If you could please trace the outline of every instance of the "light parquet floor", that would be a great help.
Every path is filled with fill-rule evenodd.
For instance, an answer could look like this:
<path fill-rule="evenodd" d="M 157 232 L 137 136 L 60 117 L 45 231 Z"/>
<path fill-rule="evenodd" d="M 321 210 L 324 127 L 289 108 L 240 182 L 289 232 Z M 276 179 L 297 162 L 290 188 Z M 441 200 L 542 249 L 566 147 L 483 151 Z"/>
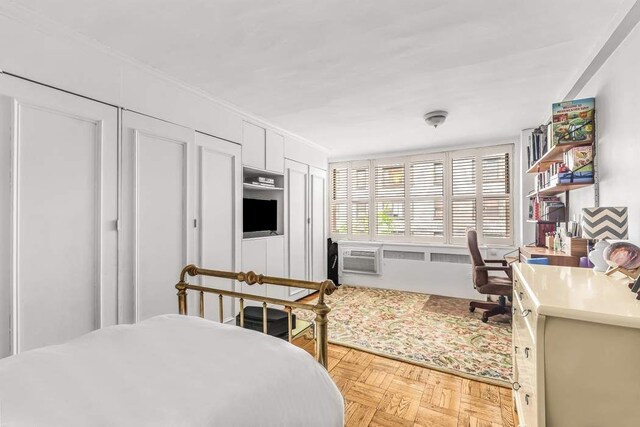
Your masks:
<path fill-rule="evenodd" d="M 373 426 L 450 427 L 504 427 L 513 426 L 512 397 L 509 389 L 470 380 L 348 348 L 330 345 L 329 354 L 329 365 L 330 373 L 345 398 L 345 422 L 347 426 Z"/>
<path fill-rule="evenodd" d="M 329 372 L 345 398 L 345 426 L 379 427 L 396 426 L 423 427 L 514 427 L 511 391 L 512 390 L 467 379 L 345 347 L 329 344 Z"/>
<path fill-rule="evenodd" d="M 346 347 L 329 344 L 328 371 L 345 399 L 345 426 L 350 427 L 387 427 L 391 426 L 428 427 L 514 427 L 511 389 L 467 379 Z M 314 341 L 310 340 L 300 347 L 314 354 Z"/>

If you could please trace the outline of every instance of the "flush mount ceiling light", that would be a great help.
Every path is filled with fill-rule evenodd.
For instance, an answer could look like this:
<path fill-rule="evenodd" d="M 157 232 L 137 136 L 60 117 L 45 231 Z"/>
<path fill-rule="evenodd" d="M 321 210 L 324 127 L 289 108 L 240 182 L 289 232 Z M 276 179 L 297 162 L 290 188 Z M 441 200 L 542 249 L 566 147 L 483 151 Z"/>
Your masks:
<path fill-rule="evenodd" d="M 447 111 L 437 110 L 439 111 L 433 111 L 428 113 L 424 115 L 424 119 L 427 124 L 436 128 L 444 123 L 448 115 Z"/>

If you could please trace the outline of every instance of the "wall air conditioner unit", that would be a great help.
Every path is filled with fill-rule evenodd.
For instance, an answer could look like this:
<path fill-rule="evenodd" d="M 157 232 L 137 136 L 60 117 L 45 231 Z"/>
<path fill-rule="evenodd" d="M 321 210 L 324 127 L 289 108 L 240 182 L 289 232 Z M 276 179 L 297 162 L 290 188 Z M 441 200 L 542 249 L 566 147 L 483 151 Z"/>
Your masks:
<path fill-rule="evenodd" d="M 346 247 L 341 250 L 339 264 L 340 274 L 345 273 L 368 274 L 380 274 L 380 250 L 377 248 L 350 248 Z"/>

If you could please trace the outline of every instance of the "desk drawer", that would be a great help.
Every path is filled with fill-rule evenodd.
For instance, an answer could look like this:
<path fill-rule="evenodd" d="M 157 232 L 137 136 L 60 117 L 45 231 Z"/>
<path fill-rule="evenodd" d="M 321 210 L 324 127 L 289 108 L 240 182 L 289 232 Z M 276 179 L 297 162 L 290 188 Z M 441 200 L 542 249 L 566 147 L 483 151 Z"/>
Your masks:
<path fill-rule="evenodd" d="M 531 339 L 535 344 L 536 338 L 536 332 L 538 317 L 532 299 L 522 284 L 521 280 L 516 273 L 513 282 L 513 328 L 519 327 L 522 330 L 527 330 L 531 337 Z"/>
<path fill-rule="evenodd" d="M 514 374 L 515 379 L 514 390 L 515 397 L 518 402 L 519 417 L 522 426 L 537 426 L 537 390 L 536 371 L 537 367 L 536 362 L 537 357 L 535 345 L 532 341 L 528 330 L 520 330 L 514 327 L 513 334 L 514 368 L 516 372 Z"/>

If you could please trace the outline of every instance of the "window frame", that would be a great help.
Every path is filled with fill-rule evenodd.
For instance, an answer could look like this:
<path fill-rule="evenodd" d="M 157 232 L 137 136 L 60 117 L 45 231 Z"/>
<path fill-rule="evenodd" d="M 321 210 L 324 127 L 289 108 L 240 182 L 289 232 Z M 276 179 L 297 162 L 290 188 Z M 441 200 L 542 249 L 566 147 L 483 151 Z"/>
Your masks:
<path fill-rule="evenodd" d="M 360 240 L 379 242 L 392 242 L 438 244 L 461 246 L 466 245 L 466 237 L 452 237 L 452 204 L 454 199 L 474 199 L 476 204 L 476 227 L 480 243 L 498 246 L 513 246 L 515 241 L 514 217 L 515 213 L 514 174 L 514 143 L 474 148 L 428 153 L 399 157 L 386 157 L 355 161 L 330 163 L 329 168 L 330 179 L 333 179 L 333 170 L 346 167 L 348 177 L 347 202 L 348 233 L 338 234 L 331 232 L 333 224 L 329 223 L 330 237 L 335 239 Z M 444 236 L 411 236 L 411 202 L 439 198 L 435 196 L 427 196 L 411 197 L 411 164 L 422 161 L 435 161 L 443 163 L 443 224 Z M 404 172 L 404 233 L 397 235 L 377 234 L 377 215 L 376 208 L 379 201 L 396 201 L 400 198 L 376 197 L 375 187 L 376 167 L 403 164 Z M 368 166 L 369 174 L 369 234 L 352 234 L 352 209 L 355 202 L 352 198 L 352 169 Z M 482 169 L 482 157 L 507 153 L 508 157 L 508 194 L 502 196 L 498 194 L 485 196 L 483 192 Z M 483 199 L 504 197 L 508 200 L 510 212 L 508 226 L 510 233 L 508 238 L 483 237 Z M 463 157 L 475 157 L 475 196 L 453 196 L 453 181 L 452 172 L 453 159 Z M 334 200 L 330 190 L 329 199 L 329 210 L 333 209 Z M 343 199 L 338 203 L 345 203 Z"/>

